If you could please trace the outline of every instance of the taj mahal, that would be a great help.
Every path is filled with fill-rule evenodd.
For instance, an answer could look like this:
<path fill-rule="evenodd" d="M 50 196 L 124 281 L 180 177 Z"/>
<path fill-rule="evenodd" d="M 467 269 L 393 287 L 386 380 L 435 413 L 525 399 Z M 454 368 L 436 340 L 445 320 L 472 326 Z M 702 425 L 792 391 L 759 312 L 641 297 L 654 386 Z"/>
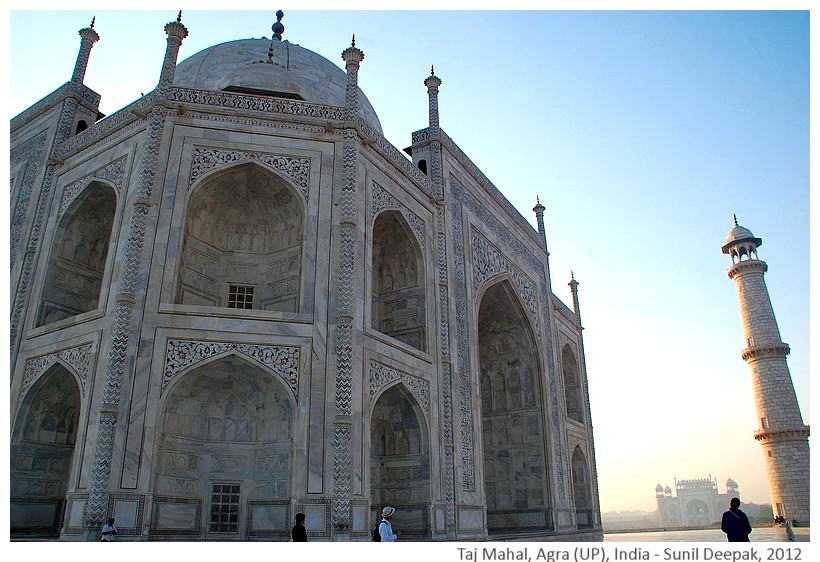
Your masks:
<path fill-rule="evenodd" d="M 81 30 L 75 67 L 64 69 L 68 81 L 10 121 L 10 344 L 10 536 L 82 541 L 99 540 L 101 524 L 115 516 L 119 541 L 288 541 L 295 513 L 305 513 L 310 541 L 367 541 L 383 505 L 393 505 L 401 517 L 402 540 L 602 540 L 602 529 L 577 280 L 561 280 L 569 305 L 553 293 L 542 203 L 534 200 L 534 228 L 439 125 L 438 98 L 443 82 L 433 71 L 419 76 L 419 103 L 429 107 L 429 121 L 410 134 L 408 148 L 399 150 L 384 138 L 379 118 L 357 81 L 367 68 L 364 53 L 354 40 L 326 58 L 286 39 L 280 11 L 267 37 L 220 43 L 178 62 L 179 47 L 189 34 L 181 14 L 157 25 L 157 39 L 167 41 L 154 89 L 112 115 L 100 114 L 101 95 L 83 83 L 99 37 L 95 22 Z"/>

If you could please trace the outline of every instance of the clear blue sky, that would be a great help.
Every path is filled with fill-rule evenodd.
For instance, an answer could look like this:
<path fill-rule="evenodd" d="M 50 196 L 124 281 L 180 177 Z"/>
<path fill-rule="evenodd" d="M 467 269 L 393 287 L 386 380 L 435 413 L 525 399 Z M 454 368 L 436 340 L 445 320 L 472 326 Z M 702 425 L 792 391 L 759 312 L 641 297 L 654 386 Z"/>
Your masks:
<path fill-rule="evenodd" d="M 744 502 L 769 502 L 762 455 L 752 436 L 756 421 L 749 371 L 739 354 L 743 345 L 735 287 L 725 274 L 731 260 L 720 252 L 736 212 L 739 222 L 764 240 L 758 256 L 770 265 L 766 278 L 783 339 L 792 349 L 789 361 L 805 423 L 809 423 L 810 126 L 809 12 L 473 11 L 301 11 L 269 3 L 263 11 L 206 12 L 183 9 L 183 21 L 190 33 L 181 46 L 180 61 L 208 46 L 233 39 L 270 36 L 276 9 L 284 9 L 285 39 L 315 51 L 342 67 L 340 54 L 355 33 L 357 46 L 366 53 L 359 74 L 360 84 L 380 118 L 387 139 L 401 149 L 409 145 L 411 133 L 428 125 L 425 80 L 432 64 L 442 81 L 439 100 L 442 127 L 533 225 L 536 195 L 544 206 L 554 292 L 569 305 L 571 271 L 579 282 L 602 511 L 655 508 L 654 485 L 673 485 L 673 479 L 714 476 L 721 485 L 729 476 L 738 482 Z M 10 16 L 10 88 L 7 103 L 9 119 L 70 79 L 80 43 L 78 32 L 96 16 L 95 28 L 102 38 L 92 50 L 85 83 L 102 95 L 101 111 L 110 114 L 156 87 L 165 49 L 164 24 L 177 18 L 176 6 L 162 11 L 11 11 Z"/>

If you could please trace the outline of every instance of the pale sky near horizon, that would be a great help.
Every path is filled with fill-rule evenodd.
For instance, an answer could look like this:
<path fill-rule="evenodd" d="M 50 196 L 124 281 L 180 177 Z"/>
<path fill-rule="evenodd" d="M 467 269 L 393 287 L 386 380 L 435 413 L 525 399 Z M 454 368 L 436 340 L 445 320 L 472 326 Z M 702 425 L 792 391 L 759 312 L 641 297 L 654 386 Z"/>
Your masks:
<path fill-rule="evenodd" d="M 735 286 L 725 273 L 731 262 L 720 250 L 737 214 L 738 222 L 763 240 L 758 256 L 768 264 L 767 282 L 783 341 L 792 346 L 788 361 L 804 420 L 809 425 L 810 227 L 810 15 L 808 11 L 484 11 L 356 11 L 294 10 L 283 4 L 285 39 L 321 54 L 342 68 L 341 54 L 353 35 L 365 54 L 358 80 L 380 119 L 386 138 L 400 149 L 410 145 L 411 132 L 427 127 L 427 94 L 423 82 L 433 65 L 442 82 L 439 98 L 441 127 L 533 226 L 536 196 L 544 206 L 553 292 L 571 307 L 568 283 L 574 272 L 579 289 L 602 512 L 655 508 L 655 484 L 674 486 L 674 479 L 715 478 L 722 487 L 728 476 L 738 482 L 743 502 L 769 503 L 762 453 L 752 435 L 757 423 L 748 368 L 739 355 L 743 345 Z M 165 51 L 164 24 L 177 18 L 177 9 L 135 12 L 92 10 L 10 11 L 9 86 L 6 103 L 10 119 L 70 79 L 80 44 L 78 30 L 94 22 L 101 39 L 92 50 L 84 83 L 102 96 L 101 110 L 109 115 L 156 87 Z M 235 39 L 270 36 L 278 4 L 257 11 L 209 12 L 183 8 L 182 21 L 190 32 L 180 48 L 180 62 L 208 46 Z"/>

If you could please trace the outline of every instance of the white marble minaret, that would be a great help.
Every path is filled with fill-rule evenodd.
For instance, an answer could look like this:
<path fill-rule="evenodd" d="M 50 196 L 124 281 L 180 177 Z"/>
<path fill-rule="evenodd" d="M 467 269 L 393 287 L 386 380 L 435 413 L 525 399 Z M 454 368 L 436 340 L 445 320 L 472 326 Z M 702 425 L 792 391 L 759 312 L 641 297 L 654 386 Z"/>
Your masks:
<path fill-rule="evenodd" d="M 729 233 L 722 252 L 731 256 L 732 264 L 727 273 L 736 285 L 745 345 L 742 355 L 751 372 L 756 405 L 758 428 L 753 435 L 762 446 L 774 512 L 790 520 L 795 519 L 800 526 L 810 526 L 810 474 L 809 427 L 804 425 L 786 359 L 791 348 L 782 342 L 764 277 L 768 265 L 757 257 L 757 249 L 762 243 L 761 238 L 755 238 L 751 231 L 739 225 L 735 216 L 735 225 Z"/>

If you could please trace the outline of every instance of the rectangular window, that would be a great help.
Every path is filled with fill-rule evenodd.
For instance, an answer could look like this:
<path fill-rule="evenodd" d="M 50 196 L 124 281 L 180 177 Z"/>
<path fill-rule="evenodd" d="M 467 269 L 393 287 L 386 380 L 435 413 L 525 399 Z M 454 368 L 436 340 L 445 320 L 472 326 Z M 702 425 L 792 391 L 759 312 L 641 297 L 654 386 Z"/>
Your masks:
<path fill-rule="evenodd" d="M 229 285 L 228 306 L 230 308 L 247 309 L 253 309 L 253 302 L 254 286 L 233 285 Z"/>
<path fill-rule="evenodd" d="M 769 428 L 769 424 L 768 419 L 767 417 L 762 417 L 761 420 L 761 425 L 763 429 L 767 429 Z"/>
<path fill-rule="evenodd" d="M 210 518 L 210 533 L 238 533 L 238 520 L 240 501 L 240 484 L 218 483 L 214 483 L 212 489 L 211 513 Z"/>

